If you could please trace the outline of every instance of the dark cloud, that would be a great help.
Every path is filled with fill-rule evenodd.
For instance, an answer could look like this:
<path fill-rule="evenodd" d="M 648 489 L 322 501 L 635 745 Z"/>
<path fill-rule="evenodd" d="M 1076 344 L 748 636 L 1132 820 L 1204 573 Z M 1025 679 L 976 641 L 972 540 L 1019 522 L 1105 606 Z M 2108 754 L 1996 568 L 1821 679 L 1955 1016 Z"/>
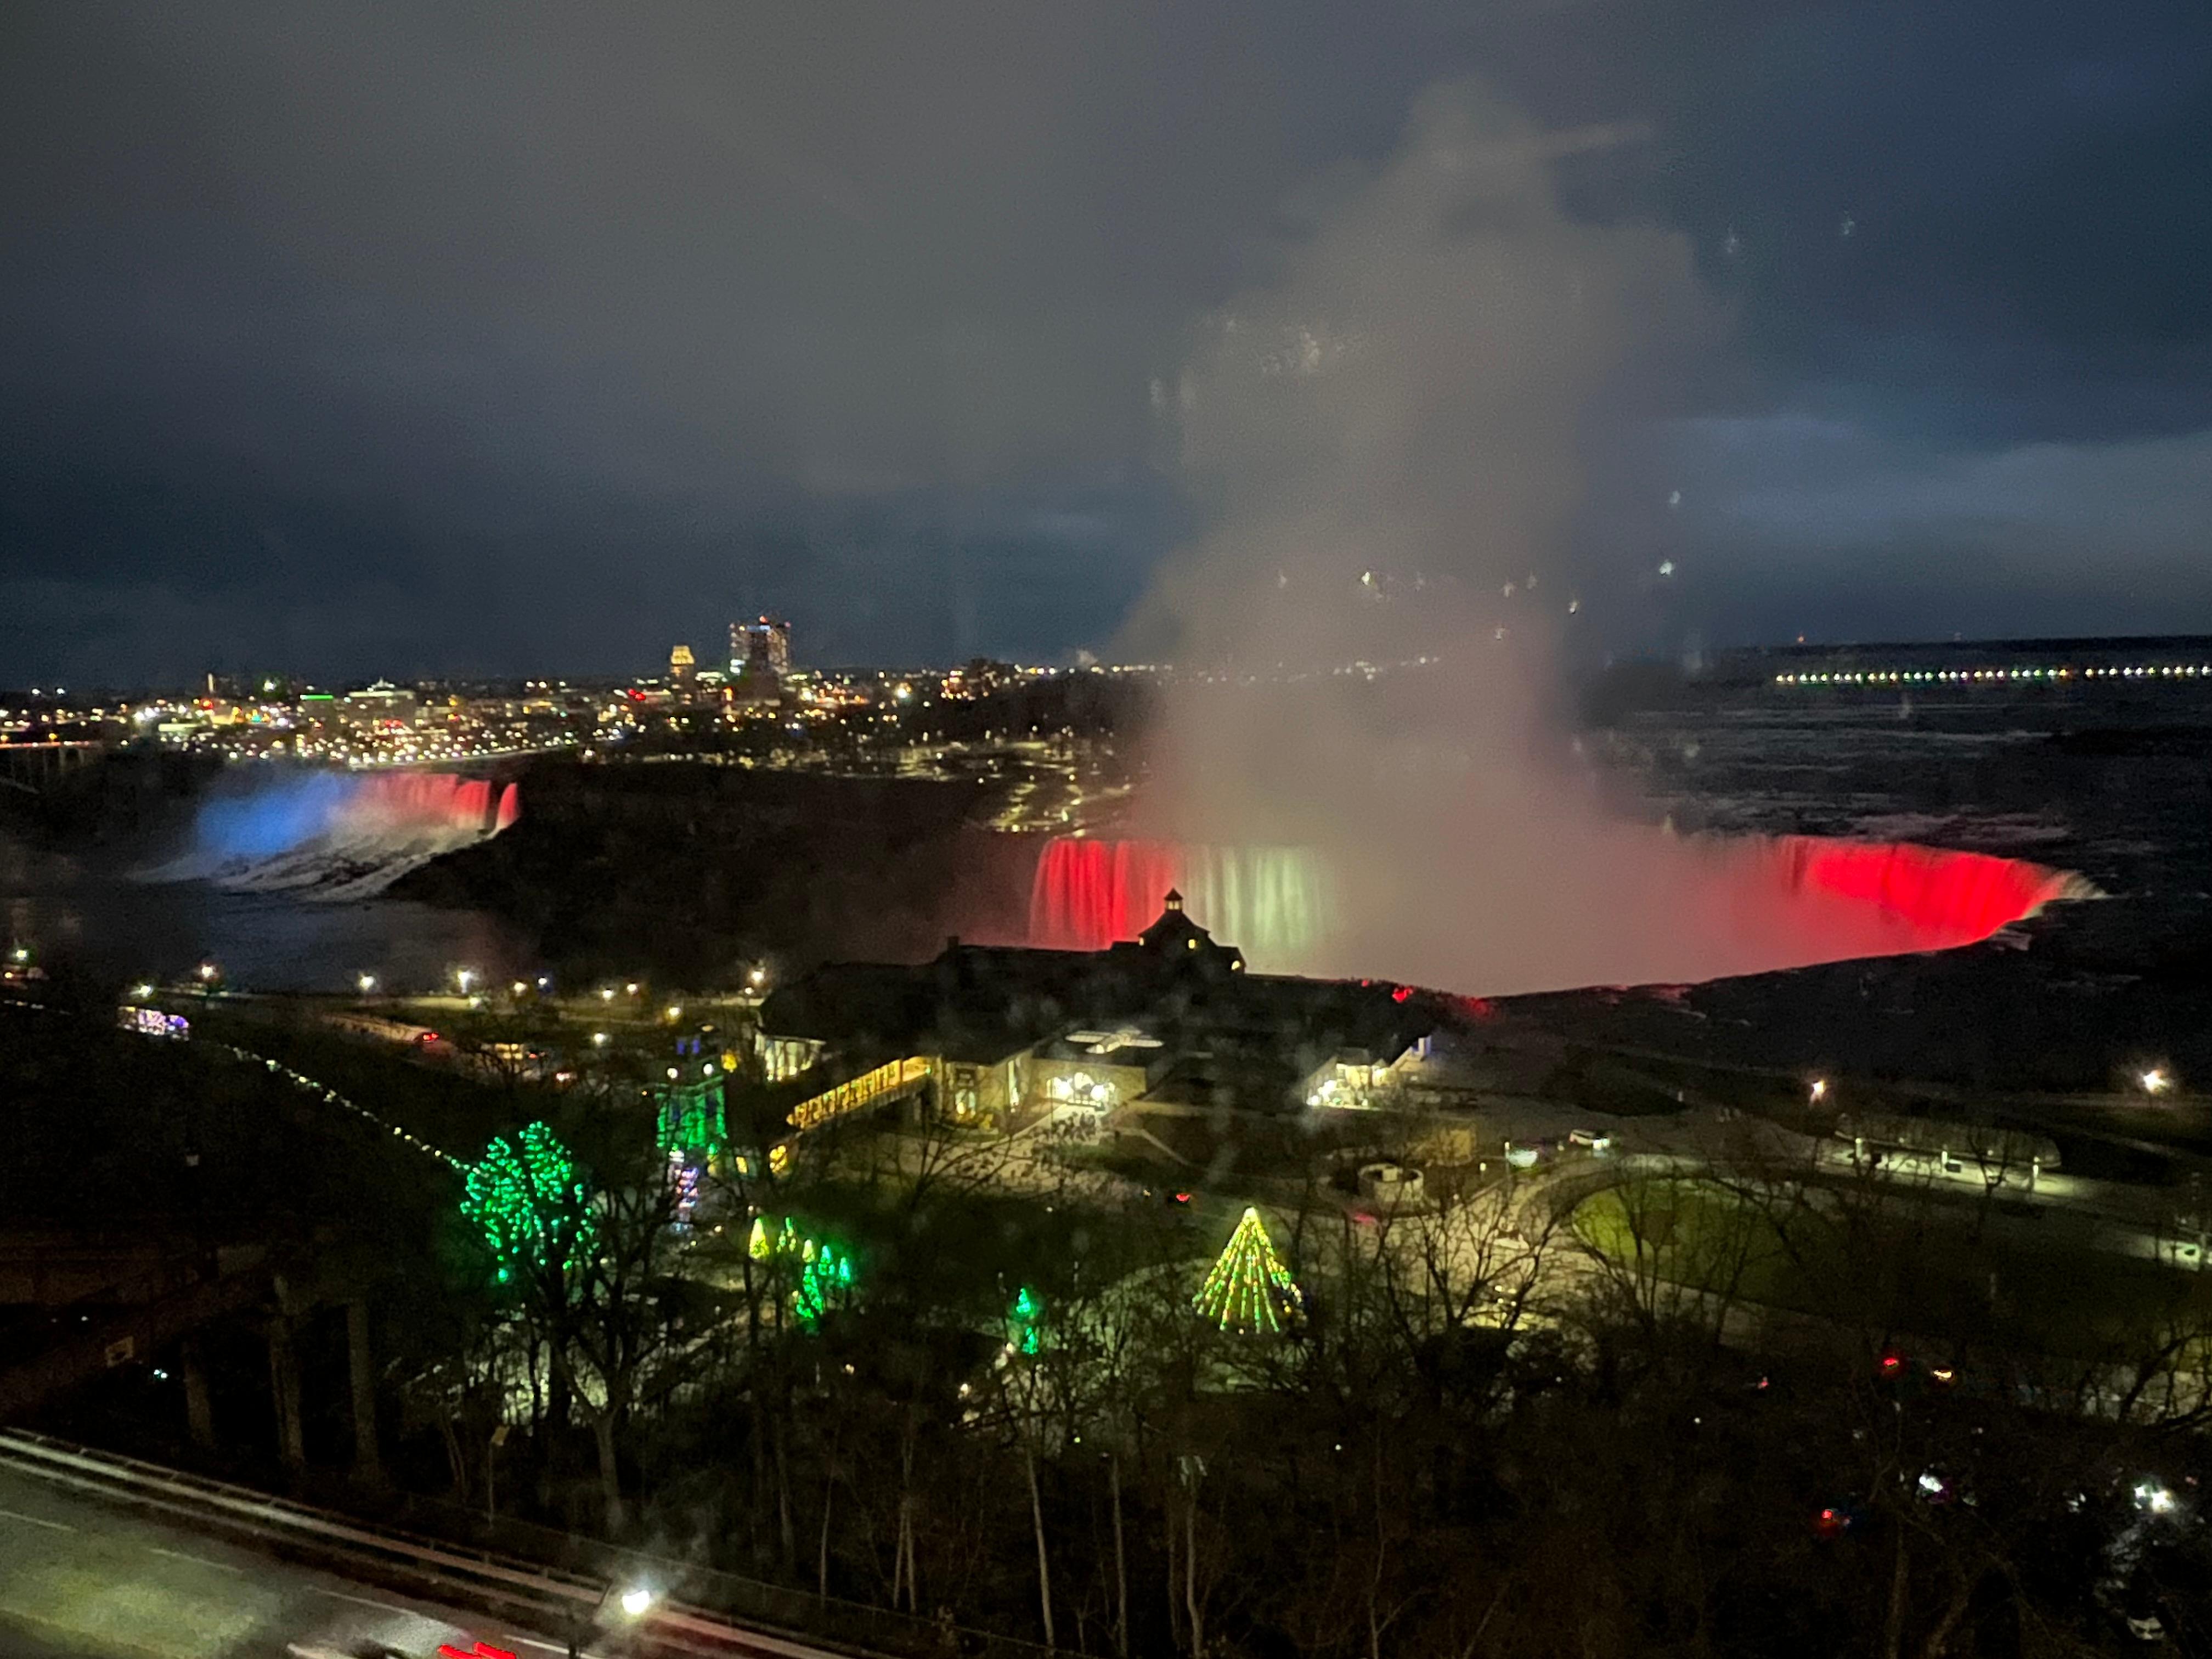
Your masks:
<path fill-rule="evenodd" d="M 1685 458 L 1682 418 L 1840 422 L 1886 456 L 1853 489 L 1891 500 L 1883 546 L 1930 534 L 1948 592 L 2002 582 L 2008 544 L 1956 531 L 1923 481 L 2034 445 L 2107 449 L 2212 429 L 2212 201 L 2198 179 L 2212 113 L 2212 14 L 2185 0 L 2083 11 L 2039 4 L 1351 4 L 872 7 L 245 4 L 186 9 L 21 0 L 0 25 L 0 680 L 182 672 L 211 660 L 343 675 L 387 670 L 640 667 L 739 609 L 786 607 L 825 658 L 942 659 L 978 649 L 1049 656 L 1110 639 L 1154 562 L 1206 511 L 1152 404 L 1204 348 L 1203 320 L 1282 268 L 1394 152 L 1424 87 L 1476 73 L 1521 112 L 1573 217 L 1680 236 L 1734 342 L 1578 423 L 1583 512 L 1557 532 L 1595 550 L 1680 553 L 1686 582 L 1666 603 L 1618 606 L 1624 645 L 1766 624 L 1753 583 L 1797 596 L 1851 581 L 1850 538 L 1780 538 L 1764 563 L 1718 554 L 1766 522 L 1784 476 Z M 2212 622 L 2200 586 L 2124 521 L 2105 535 L 2098 571 Z M 2096 471 L 2053 465 L 2053 519 L 2091 531 Z M 2036 579 L 2063 625 L 2065 563 L 2045 560 Z M 1663 507 L 1686 479 L 1702 520 Z"/>

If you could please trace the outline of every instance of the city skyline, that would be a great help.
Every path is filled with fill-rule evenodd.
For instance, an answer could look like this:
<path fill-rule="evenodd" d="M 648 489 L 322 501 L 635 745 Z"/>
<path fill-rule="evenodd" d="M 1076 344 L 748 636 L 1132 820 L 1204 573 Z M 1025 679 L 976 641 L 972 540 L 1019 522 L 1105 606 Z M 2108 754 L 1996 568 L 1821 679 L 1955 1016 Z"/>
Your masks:
<path fill-rule="evenodd" d="M 1221 522 L 1220 436 L 1188 416 L 1222 317 L 1291 319 L 1307 343 L 1405 338 L 1460 386 L 1486 379 L 1480 313 L 1382 285 L 1340 255 L 1346 223 L 1424 246 L 1423 226 L 1387 218 L 1436 147 L 1444 106 L 1541 191 L 1559 243 L 1638 277 L 1618 320 L 1638 349 L 1578 376 L 1552 420 L 1569 507 L 1534 526 L 1462 502 L 1423 525 L 1431 562 L 1525 562 L 1583 590 L 1575 629 L 1600 650 L 1668 651 L 1752 641 L 2212 629 L 2202 476 L 2212 427 L 2212 302 L 2195 277 L 2212 237 L 2191 171 L 2212 108 L 2212 21 L 2179 3 L 2081 17 L 2051 8 L 1717 7 L 1662 16 L 1590 4 L 1390 15 L 1319 0 L 1283 14 L 1033 18 L 1011 31 L 985 7 L 851 22 L 672 12 L 641 23 L 576 13 L 541 28 L 488 14 L 241 7 L 185 20 L 121 7 L 27 5 L 10 15 L 0 167 L 4 289 L 24 344 L 0 388 L 0 681 L 158 680 L 280 661 L 321 677 L 630 672 L 738 599 L 789 617 L 823 662 L 1154 653 L 1133 635 L 1157 575 Z M 1448 438 L 1460 410 L 1398 386 L 1395 423 Z M 1495 454 L 1474 470 L 1511 489 L 1518 470 Z"/>

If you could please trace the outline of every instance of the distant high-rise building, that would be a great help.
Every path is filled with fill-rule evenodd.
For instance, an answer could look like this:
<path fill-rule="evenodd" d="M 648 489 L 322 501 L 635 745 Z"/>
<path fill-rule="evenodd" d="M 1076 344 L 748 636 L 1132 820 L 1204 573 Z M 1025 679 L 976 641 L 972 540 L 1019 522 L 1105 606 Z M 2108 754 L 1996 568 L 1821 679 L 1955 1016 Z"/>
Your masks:
<path fill-rule="evenodd" d="M 678 644 L 673 648 L 669 658 L 669 678 L 673 684 L 679 687 L 689 685 L 696 677 L 696 662 L 693 650 L 688 644 Z"/>
<path fill-rule="evenodd" d="M 363 729 L 388 729 L 411 728 L 416 725 L 421 704 L 416 690 L 380 680 L 368 687 L 346 693 L 339 701 L 338 717 L 339 724 Z"/>
<path fill-rule="evenodd" d="M 763 615 L 752 623 L 732 623 L 730 627 L 730 670 L 733 675 L 754 665 L 756 672 L 765 671 L 780 678 L 788 673 L 792 663 L 789 623 Z"/>

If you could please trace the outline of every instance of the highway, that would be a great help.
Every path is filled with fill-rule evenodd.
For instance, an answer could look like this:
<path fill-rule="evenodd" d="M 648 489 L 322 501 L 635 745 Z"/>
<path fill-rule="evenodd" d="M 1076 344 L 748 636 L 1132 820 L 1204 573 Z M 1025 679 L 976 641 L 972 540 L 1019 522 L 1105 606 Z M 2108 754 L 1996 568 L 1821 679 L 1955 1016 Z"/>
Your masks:
<path fill-rule="evenodd" d="M 291 1648 L 326 1647 L 338 1652 L 375 1642 L 428 1659 L 443 1642 L 467 1650 L 480 1639 L 520 1656 L 566 1653 L 565 1643 L 498 1619 L 477 1617 L 261 1555 L 13 1470 L 0 1467 L 0 1652 L 16 1659 L 282 1659 Z"/>

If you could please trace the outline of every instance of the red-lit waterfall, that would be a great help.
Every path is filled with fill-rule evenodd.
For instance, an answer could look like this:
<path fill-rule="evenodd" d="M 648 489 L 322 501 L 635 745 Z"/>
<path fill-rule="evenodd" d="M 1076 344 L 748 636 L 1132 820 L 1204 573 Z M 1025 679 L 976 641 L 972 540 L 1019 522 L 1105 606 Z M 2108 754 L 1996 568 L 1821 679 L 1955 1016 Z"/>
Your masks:
<path fill-rule="evenodd" d="M 1393 975 L 1474 993 L 1562 988 L 1571 983 L 1676 982 L 1852 958 L 1947 949 L 1980 941 L 2057 900 L 2094 893 L 2079 878 L 2033 863 L 1970 852 L 1798 836 L 1679 841 L 1626 831 L 1604 845 L 1604 870 L 1559 869 L 1505 884 L 1492 872 L 1441 872 L 1426 880 L 1352 883 L 1317 849 L 1061 837 L 1047 844 L 1035 866 L 1028 939 L 1035 946 L 1095 950 L 1133 936 L 1153 920 L 1169 888 L 1180 890 L 1192 917 L 1224 942 L 1240 945 L 1257 969 L 1340 976 Z"/>
<path fill-rule="evenodd" d="M 1880 844 L 1789 836 L 1764 845 L 1785 886 L 1795 891 L 1841 900 L 1879 915 L 1908 940 L 1903 950 L 1938 950 L 1979 941 L 2058 899 L 2083 895 L 2081 878 L 2030 862 L 1968 852 L 1937 850 L 1905 843 Z"/>
<path fill-rule="evenodd" d="M 1235 847 L 1150 840 L 1099 840 L 1060 837 L 1047 845 L 1033 878 L 1030 918 L 1030 944 L 1054 948 L 1095 950 L 1133 935 L 1154 920 L 1169 890 L 1180 890 L 1192 915 L 1260 962 L 1300 960 L 1332 933 L 1331 896 L 1322 860 L 1308 849 L 1275 847 Z"/>
<path fill-rule="evenodd" d="M 514 823 L 520 813 L 519 787 L 512 782 L 501 787 L 490 780 L 435 772 L 394 771 L 363 775 L 341 810 L 355 829 L 365 831 L 422 831 L 496 834 Z"/>

